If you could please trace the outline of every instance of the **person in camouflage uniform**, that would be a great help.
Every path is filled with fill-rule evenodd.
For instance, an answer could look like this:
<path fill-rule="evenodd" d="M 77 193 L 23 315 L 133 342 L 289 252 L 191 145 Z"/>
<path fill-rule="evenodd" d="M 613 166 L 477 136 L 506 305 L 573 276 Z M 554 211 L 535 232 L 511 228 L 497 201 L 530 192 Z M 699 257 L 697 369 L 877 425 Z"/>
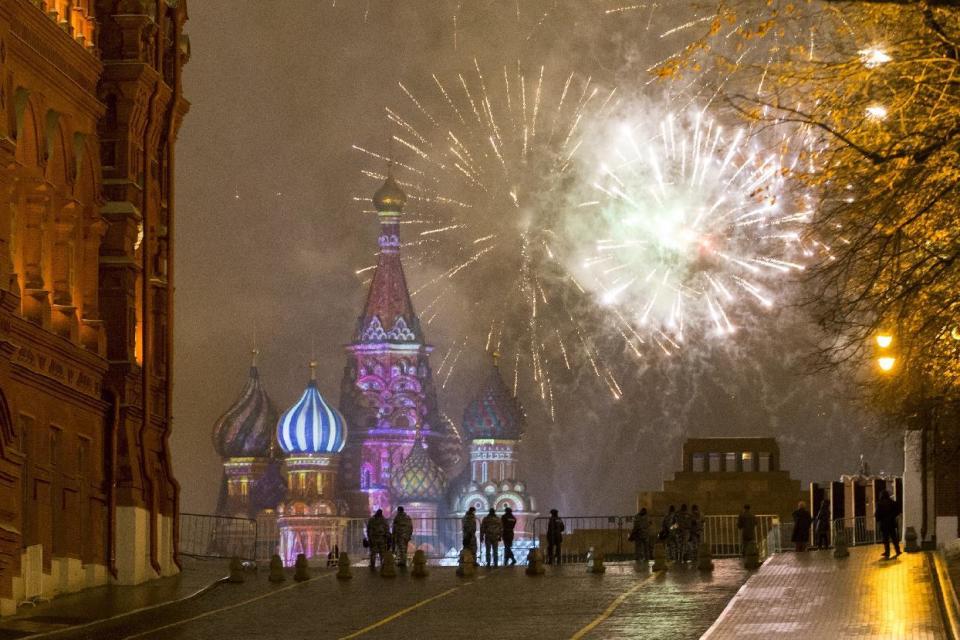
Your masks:
<path fill-rule="evenodd" d="M 648 514 L 646 508 L 641 508 L 640 512 L 634 517 L 633 526 L 629 538 L 634 543 L 635 555 L 635 562 L 640 563 L 649 561 L 652 557 L 650 550 L 650 519 Z"/>
<path fill-rule="evenodd" d="M 514 531 L 517 521 L 516 517 L 512 514 L 512 510 L 510 506 L 505 506 L 505 510 L 504 514 L 501 518 L 502 538 L 504 545 L 504 558 L 505 566 L 509 563 L 516 566 L 516 560 L 513 553 L 512 546 L 514 539 Z"/>
<path fill-rule="evenodd" d="M 413 524 L 411 518 L 405 512 L 404 507 L 398 506 L 396 515 L 393 520 L 392 534 L 397 556 L 397 564 L 402 567 L 406 565 L 408 545 L 413 533 Z"/>
<path fill-rule="evenodd" d="M 497 516 L 494 508 L 490 508 L 488 515 L 484 517 L 481 523 L 480 536 L 481 543 L 484 543 L 486 563 L 489 568 L 491 565 L 491 550 L 493 559 L 492 566 L 497 568 L 499 557 L 499 544 L 502 533 L 502 525 L 499 517 Z"/>
<path fill-rule="evenodd" d="M 367 527 L 367 539 L 369 543 L 370 553 L 370 565 L 371 569 L 376 568 L 378 558 L 382 565 L 383 555 L 387 549 L 387 541 L 389 533 L 389 526 L 387 521 L 384 517 L 381 509 L 377 509 L 374 515 L 368 520 Z"/>
<path fill-rule="evenodd" d="M 465 514 L 462 521 L 463 545 L 465 549 L 469 549 L 473 552 L 475 563 L 477 559 L 477 545 L 476 538 L 477 528 L 476 509 L 472 505 Z"/>

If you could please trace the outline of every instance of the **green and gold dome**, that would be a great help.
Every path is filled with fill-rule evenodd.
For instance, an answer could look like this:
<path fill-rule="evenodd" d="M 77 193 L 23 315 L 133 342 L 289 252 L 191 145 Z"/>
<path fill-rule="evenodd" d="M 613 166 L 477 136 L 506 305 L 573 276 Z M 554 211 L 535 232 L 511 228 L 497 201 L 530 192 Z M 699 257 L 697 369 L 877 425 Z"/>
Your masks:
<path fill-rule="evenodd" d="M 394 470 L 391 479 L 391 488 L 394 495 L 398 500 L 410 502 L 437 501 L 442 499 L 446 485 L 446 478 L 442 469 L 432 460 L 422 439 L 418 436 L 405 460 Z"/>

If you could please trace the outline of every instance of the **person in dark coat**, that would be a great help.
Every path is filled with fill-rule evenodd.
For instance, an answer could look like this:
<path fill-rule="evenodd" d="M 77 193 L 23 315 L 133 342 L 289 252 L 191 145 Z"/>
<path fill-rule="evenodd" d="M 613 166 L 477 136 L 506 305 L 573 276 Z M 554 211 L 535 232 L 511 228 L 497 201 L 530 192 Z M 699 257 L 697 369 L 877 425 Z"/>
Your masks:
<path fill-rule="evenodd" d="M 633 526 L 628 539 L 634 543 L 635 557 L 635 562 L 640 563 L 649 561 L 652 557 L 650 550 L 650 519 L 648 514 L 646 508 L 641 508 L 640 512 L 634 517 Z"/>
<path fill-rule="evenodd" d="M 737 525 L 741 539 L 741 553 L 745 553 L 747 544 L 752 542 L 756 542 L 756 518 L 752 512 L 749 504 L 745 504 L 742 512 L 738 515 Z"/>
<path fill-rule="evenodd" d="M 475 565 L 478 561 L 477 552 L 478 552 L 476 539 L 477 527 L 476 508 L 471 505 L 462 519 L 462 523 L 463 545 L 464 549 L 468 549 L 473 553 Z"/>
<path fill-rule="evenodd" d="M 805 503 L 802 501 L 798 503 L 798 507 L 793 513 L 793 521 L 794 525 L 791 539 L 795 544 L 795 550 L 798 552 L 806 551 L 810 537 L 810 529 L 812 522 L 812 517 L 810 513 L 807 509 Z"/>
<path fill-rule="evenodd" d="M 557 509 L 551 509 L 546 532 L 547 544 L 547 564 L 553 564 L 554 560 L 558 566 L 561 562 L 561 548 L 563 533 L 565 529 L 564 523 L 559 517 Z"/>
<path fill-rule="evenodd" d="M 884 546 L 884 553 L 882 557 L 885 559 L 890 559 L 890 542 L 893 542 L 895 553 L 895 558 L 902 554 L 899 545 L 897 519 L 901 513 L 901 509 L 899 503 L 893 500 L 887 490 L 881 492 L 876 509 L 875 516 L 880 529 Z"/>
<path fill-rule="evenodd" d="M 828 549 L 830 545 L 831 512 L 829 499 L 824 499 L 821 503 L 814 521 L 814 542 L 816 547 L 820 549 Z"/>
<path fill-rule="evenodd" d="M 516 565 L 516 560 L 512 550 L 512 546 L 514 539 L 514 531 L 517 520 L 513 514 L 510 506 L 504 506 L 504 514 L 501 518 L 502 538 L 504 546 L 504 565 Z"/>

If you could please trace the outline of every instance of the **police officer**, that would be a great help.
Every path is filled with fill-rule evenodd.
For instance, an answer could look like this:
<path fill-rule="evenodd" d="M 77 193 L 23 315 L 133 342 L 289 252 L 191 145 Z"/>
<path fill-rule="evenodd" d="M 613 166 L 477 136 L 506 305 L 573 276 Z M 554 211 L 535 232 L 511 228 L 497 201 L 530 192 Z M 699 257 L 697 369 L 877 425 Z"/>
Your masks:
<path fill-rule="evenodd" d="M 492 564 L 493 568 L 498 566 L 499 552 L 499 544 L 502 531 L 501 519 L 497 516 L 494 508 L 490 508 L 488 513 L 481 522 L 480 539 L 484 544 L 485 551 L 486 565 L 491 567 L 491 551 L 493 560 Z"/>
<path fill-rule="evenodd" d="M 514 537 L 514 529 L 516 525 L 516 517 L 512 514 L 512 510 L 510 506 L 505 506 L 504 510 L 504 514 L 501 518 L 502 538 L 504 546 L 504 559 L 505 567 L 508 563 L 515 566 L 516 562 L 512 549 Z"/>
<path fill-rule="evenodd" d="M 411 518 L 405 513 L 404 507 L 398 506 L 396 515 L 393 520 L 393 528 L 392 533 L 397 556 L 397 565 L 401 567 L 406 566 L 408 545 L 413 533 L 413 524 Z"/>
<path fill-rule="evenodd" d="M 375 569 L 377 562 L 377 558 L 382 563 L 383 555 L 387 548 L 387 540 L 389 532 L 389 526 L 387 521 L 384 517 L 381 509 L 377 509 L 374 515 L 368 520 L 367 527 L 367 537 L 370 548 L 370 565 L 371 569 Z"/>
<path fill-rule="evenodd" d="M 463 545 L 465 549 L 470 549 L 474 555 L 475 563 L 477 558 L 477 551 L 476 536 L 477 530 L 476 509 L 472 505 L 467 511 L 462 520 Z"/>

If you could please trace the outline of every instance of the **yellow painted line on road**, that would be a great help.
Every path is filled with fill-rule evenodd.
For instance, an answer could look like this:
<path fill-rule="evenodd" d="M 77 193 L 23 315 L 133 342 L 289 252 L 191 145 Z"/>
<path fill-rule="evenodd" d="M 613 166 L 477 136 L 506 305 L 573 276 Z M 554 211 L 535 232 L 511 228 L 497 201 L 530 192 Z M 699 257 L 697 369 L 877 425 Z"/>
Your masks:
<path fill-rule="evenodd" d="M 199 614 L 195 616 L 157 627 L 133 635 L 125 636 L 122 640 L 131 640 L 151 635 L 164 630 L 172 628 L 210 616 L 244 606 L 249 604 L 301 586 L 323 578 L 334 576 L 336 572 L 331 572 L 323 575 L 314 577 L 301 582 L 296 582 L 292 584 L 246 600 Z"/>
<path fill-rule="evenodd" d="M 340 640 L 347 640 L 361 636 L 409 613 L 423 606 L 448 595 L 471 583 L 465 583 L 452 588 L 418 602 L 355 632 L 337 639 Z M 484 575 L 476 578 L 477 581 L 482 580 L 488 576 Z"/>
<path fill-rule="evenodd" d="M 612 615 L 612 614 L 629 596 L 641 587 L 658 576 L 654 574 L 639 582 L 616 598 L 601 614 L 587 625 L 571 636 L 571 640 L 579 640 Z"/>

